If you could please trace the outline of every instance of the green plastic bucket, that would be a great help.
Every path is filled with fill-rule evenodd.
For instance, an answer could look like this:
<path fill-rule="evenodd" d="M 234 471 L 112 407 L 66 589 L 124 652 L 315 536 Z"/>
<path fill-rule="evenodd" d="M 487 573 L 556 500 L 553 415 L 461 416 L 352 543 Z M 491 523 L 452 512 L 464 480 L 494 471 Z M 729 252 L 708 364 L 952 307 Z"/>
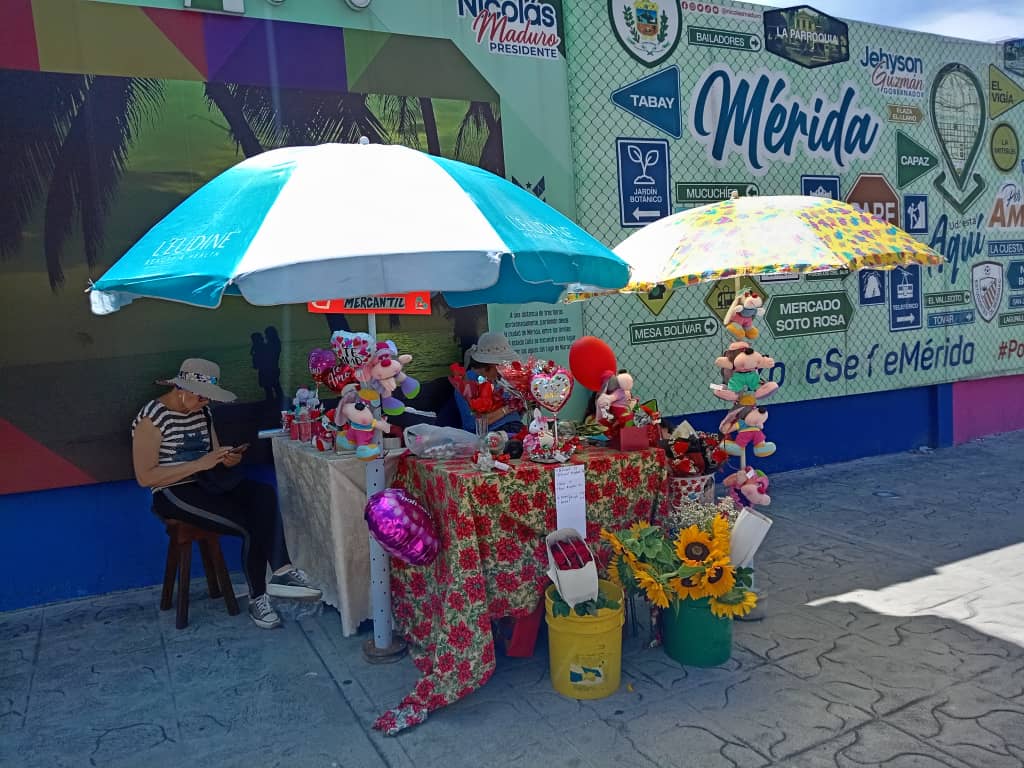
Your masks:
<path fill-rule="evenodd" d="M 702 598 L 697 600 L 687 599 L 679 601 L 661 612 L 664 648 L 667 654 L 682 665 L 700 667 L 713 667 L 721 665 L 731 657 L 733 620 L 714 616 L 711 612 L 708 599 Z"/>

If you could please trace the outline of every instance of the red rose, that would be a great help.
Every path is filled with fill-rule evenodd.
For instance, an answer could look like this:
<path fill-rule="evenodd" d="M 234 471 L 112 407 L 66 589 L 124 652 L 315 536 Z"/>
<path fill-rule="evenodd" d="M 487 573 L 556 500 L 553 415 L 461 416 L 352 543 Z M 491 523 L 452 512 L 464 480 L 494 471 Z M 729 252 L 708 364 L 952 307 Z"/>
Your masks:
<path fill-rule="evenodd" d="M 459 555 L 459 563 L 461 568 L 465 571 L 469 571 L 476 570 L 479 565 L 478 556 L 476 551 L 472 549 L 463 549 Z"/>
<path fill-rule="evenodd" d="M 553 549 L 552 552 L 553 561 L 558 568 L 562 570 L 569 570 L 574 567 L 569 562 L 567 557 L 560 549 Z"/>
<path fill-rule="evenodd" d="M 497 483 L 489 482 L 484 482 L 473 489 L 473 495 L 477 502 L 482 506 L 495 506 L 499 504 L 501 500 Z"/>
<path fill-rule="evenodd" d="M 464 651 L 471 645 L 473 638 L 473 633 L 464 622 L 460 622 L 450 629 L 448 637 L 450 645 L 457 650 Z"/>
<path fill-rule="evenodd" d="M 527 494 L 520 492 L 516 492 L 511 495 L 509 502 L 509 508 L 512 514 L 518 517 L 524 517 L 529 513 L 530 503 L 530 499 Z"/>
<path fill-rule="evenodd" d="M 454 667 L 455 660 L 453 654 L 449 653 L 445 653 L 438 657 L 437 662 L 437 668 L 440 673 L 449 673 Z"/>

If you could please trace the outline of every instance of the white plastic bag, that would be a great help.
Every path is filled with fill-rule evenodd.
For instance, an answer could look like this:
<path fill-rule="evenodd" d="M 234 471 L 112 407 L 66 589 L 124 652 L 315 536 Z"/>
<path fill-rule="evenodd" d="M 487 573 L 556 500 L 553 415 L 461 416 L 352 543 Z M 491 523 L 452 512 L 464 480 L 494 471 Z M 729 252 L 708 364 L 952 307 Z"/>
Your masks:
<path fill-rule="evenodd" d="M 479 442 L 475 435 L 460 429 L 426 424 L 417 424 L 404 429 L 405 444 L 408 450 L 416 456 L 435 459 L 468 458 L 479 450 Z"/>
<path fill-rule="evenodd" d="M 754 555 L 764 540 L 773 521 L 762 513 L 746 506 L 738 514 L 731 533 L 731 560 L 736 567 L 751 567 Z"/>
<path fill-rule="evenodd" d="M 549 563 L 548 576 L 554 583 L 563 600 L 573 609 L 577 604 L 598 598 L 599 588 L 596 561 L 583 536 L 575 528 L 561 528 L 547 535 L 546 544 Z M 579 568 L 564 570 L 558 567 L 551 549 L 557 542 L 574 540 L 579 538 L 590 557 L 589 562 Z"/>

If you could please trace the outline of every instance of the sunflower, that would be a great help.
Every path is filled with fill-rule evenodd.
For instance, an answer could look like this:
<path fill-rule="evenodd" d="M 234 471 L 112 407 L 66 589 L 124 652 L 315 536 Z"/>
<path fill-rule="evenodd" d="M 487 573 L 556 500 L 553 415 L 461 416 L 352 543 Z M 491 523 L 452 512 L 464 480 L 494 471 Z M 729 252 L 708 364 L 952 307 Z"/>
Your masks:
<path fill-rule="evenodd" d="M 715 515 L 712 521 L 712 540 L 711 549 L 716 559 L 729 557 L 730 551 L 730 544 L 731 534 L 728 520 L 720 515 Z"/>
<path fill-rule="evenodd" d="M 740 616 L 745 616 L 756 606 L 757 598 L 753 592 L 748 591 L 744 591 L 736 602 L 726 602 L 719 598 L 711 597 L 709 601 L 709 606 L 712 613 L 719 618 L 726 618 L 730 619 Z"/>
<path fill-rule="evenodd" d="M 712 542 L 708 534 L 702 531 L 695 525 L 691 525 L 690 527 L 679 532 L 675 545 L 675 551 L 678 557 L 687 565 L 701 565 L 712 553 Z"/>
<path fill-rule="evenodd" d="M 641 563 L 633 552 L 627 548 L 623 547 L 621 554 L 629 567 L 635 571 L 644 569 L 645 564 Z"/>
<path fill-rule="evenodd" d="M 629 529 L 635 538 L 639 538 L 643 529 L 652 527 L 649 522 L 641 520 L 632 524 Z"/>
<path fill-rule="evenodd" d="M 646 571 L 635 571 L 635 576 L 639 587 L 645 591 L 647 598 L 653 605 L 663 608 L 667 608 L 669 604 L 669 600 L 661 583 Z"/>
<path fill-rule="evenodd" d="M 699 599 L 706 596 L 702 574 L 696 574 L 691 576 L 683 578 L 672 578 L 668 583 L 670 588 L 682 599 Z"/>
<path fill-rule="evenodd" d="M 721 597 L 731 591 L 735 585 L 735 574 L 734 569 L 727 559 L 716 559 L 706 570 L 704 578 L 704 584 L 707 595 L 711 597 Z"/>
<path fill-rule="evenodd" d="M 622 554 L 623 550 L 623 545 L 616 535 L 602 528 L 600 534 L 600 538 L 605 541 L 608 542 L 615 554 Z"/>
<path fill-rule="evenodd" d="M 615 583 L 620 585 L 622 584 L 621 575 L 619 571 L 619 559 L 617 556 L 613 556 L 610 560 L 607 566 L 607 572 L 610 580 Z"/>

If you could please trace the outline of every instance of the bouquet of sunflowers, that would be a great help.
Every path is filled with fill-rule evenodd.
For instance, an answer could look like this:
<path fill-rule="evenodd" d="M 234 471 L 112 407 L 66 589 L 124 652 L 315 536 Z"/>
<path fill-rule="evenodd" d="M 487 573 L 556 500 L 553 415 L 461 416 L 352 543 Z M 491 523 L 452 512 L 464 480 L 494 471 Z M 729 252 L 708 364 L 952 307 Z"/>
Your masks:
<path fill-rule="evenodd" d="M 601 537 L 613 551 L 608 566 L 609 577 L 626 591 L 643 594 L 652 605 L 661 608 L 676 606 L 683 600 L 706 600 L 710 611 L 719 618 L 732 618 L 746 615 L 756 606 L 757 598 L 752 589 L 752 569 L 733 566 L 730 555 L 731 522 L 720 514 L 710 514 L 702 524 L 695 523 L 672 534 L 664 528 L 641 522 L 618 534 L 602 529 Z"/>

